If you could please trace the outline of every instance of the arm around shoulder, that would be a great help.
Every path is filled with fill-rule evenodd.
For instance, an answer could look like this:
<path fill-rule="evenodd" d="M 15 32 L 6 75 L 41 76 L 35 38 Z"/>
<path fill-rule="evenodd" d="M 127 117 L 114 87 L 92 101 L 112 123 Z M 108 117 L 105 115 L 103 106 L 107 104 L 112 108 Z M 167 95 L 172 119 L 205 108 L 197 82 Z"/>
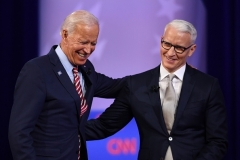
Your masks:
<path fill-rule="evenodd" d="M 92 119 L 87 121 L 85 128 L 86 138 L 88 140 L 96 140 L 105 138 L 114 134 L 120 130 L 126 125 L 130 122 L 133 117 L 131 109 L 131 105 L 129 99 L 129 90 L 128 86 L 125 86 L 112 104 L 96 119 Z"/>

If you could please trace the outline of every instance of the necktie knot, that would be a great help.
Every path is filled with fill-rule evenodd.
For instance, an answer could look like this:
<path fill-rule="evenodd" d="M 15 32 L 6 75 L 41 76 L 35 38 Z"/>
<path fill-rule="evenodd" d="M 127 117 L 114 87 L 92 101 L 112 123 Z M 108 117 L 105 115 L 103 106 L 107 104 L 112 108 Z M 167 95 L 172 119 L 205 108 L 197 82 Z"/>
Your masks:
<path fill-rule="evenodd" d="M 74 74 L 78 73 L 78 68 L 76 67 L 75 66 L 72 70 L 72 71 Z"/>
<path fill-rule="evenodd" d="M 171 73 L 167 76 L 169 76 L 169 80 L 172 81 L 175 76 L 175 74 L 171 74 Z"/>

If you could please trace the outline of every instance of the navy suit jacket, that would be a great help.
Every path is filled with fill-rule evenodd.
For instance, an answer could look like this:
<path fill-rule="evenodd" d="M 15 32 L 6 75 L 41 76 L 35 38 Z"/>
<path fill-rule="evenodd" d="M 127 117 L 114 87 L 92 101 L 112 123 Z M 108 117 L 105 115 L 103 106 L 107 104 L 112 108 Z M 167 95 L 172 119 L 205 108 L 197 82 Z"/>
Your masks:
<path fill-rule="evenodd" d="M 101 116 L 97 119 L 88 121 L 85 129 L 87 140 L 91 140 L 104 138 L 113 134 L 120 130 L 123 127 L 134 117 L 139 130 L 140 140 L 138 159 L 141 160 L 159 160 L 164 159 L 168 146 L 171 146 L 173 157 L 174 160 L 221 160 L 225 153 L 227 148 L 227 132 L 226 117 L 224 99 L 217 79 L 201 72 L 187 65 L 184 75 L 182 87 L 178 104 L 176 111 L 174 124 L 170 135 L 168 134 L 163 116 L 161 102 L 158 89 L 153 89 L 154 86 L 158 85 L 160 71 L 159 73 L 160 66 L 145 72 L 132 76 L 127 80 L 127 84 L 120 94 L 111 106 L 105 110 Z"/>
<path fill-rule="evenodd" d="M 56 46 L 53 46 L 49 53 L 47 55 L 33 59 L 25 64 L 20 73 L 15 87 L 14 100 L 10 119 L 9 130 L 9 141 L 14 160 L 77 160 L 79 143 L 78 134 L 81 136 L 81 160 L 87 160 L 87 154 L 85 137 L 84 132 L 84 124 L 86 123 L 91 107 L 93 97 L 114 98 L 123 86 L 125 79 L 113 79 L 96 72 L 91 62 L 88 60 L 85 65 L 79 67 L 79 69 L 83 75 L 86 86 L 86 92 L 85 97 L 88 105 L 88 109 L 81 118 L 79 117 L 81 101 L 71 80 L 66 72 L 55 51 Z"/>

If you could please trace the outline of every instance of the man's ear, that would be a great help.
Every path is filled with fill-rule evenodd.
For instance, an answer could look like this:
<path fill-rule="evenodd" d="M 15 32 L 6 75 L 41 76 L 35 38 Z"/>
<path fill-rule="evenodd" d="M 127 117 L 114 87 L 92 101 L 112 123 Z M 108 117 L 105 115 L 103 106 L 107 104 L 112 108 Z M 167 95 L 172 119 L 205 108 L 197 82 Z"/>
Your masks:
<path fill-rule="evenodd" d="M 61 33 L 62 31 L 61 36 L 62 34 L 62 39 L 66 39 L 68 36 L 68 31 L 66 30 L 62 30 Z"/>
<path fill-rule="evenodd" d="M 196 49 L 196 44 L 195 44 L 193 45 L 192 45 L 188 54 L 189 57 L 191 57 Z"/>

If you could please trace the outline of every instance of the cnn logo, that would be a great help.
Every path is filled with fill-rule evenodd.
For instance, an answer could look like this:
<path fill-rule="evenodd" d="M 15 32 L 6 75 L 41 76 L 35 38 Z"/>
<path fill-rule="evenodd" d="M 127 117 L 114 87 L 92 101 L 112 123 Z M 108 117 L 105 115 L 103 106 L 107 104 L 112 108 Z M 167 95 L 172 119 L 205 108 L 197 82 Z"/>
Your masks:
<path fill-rule="evenodd" d="M 126 154 L 136 154 L 137 150 L 137 142 L 136 138 L 130 138 L 132 139 L 127 138 L 125 139 L 117 138 L 113 138 L 115 139 L 110 139 L 107 144 L 107 149 L 109 153 L 113 155 Z"/>

